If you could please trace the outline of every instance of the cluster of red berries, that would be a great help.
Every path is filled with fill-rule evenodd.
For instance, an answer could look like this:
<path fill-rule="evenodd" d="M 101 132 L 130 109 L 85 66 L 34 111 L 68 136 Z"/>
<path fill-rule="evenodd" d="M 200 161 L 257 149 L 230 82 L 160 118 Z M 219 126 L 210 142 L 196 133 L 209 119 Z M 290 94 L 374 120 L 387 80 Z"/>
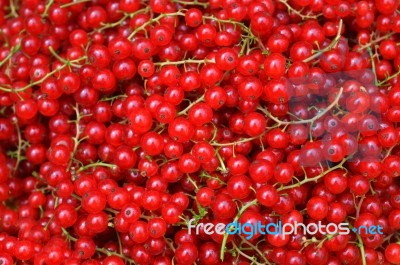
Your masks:
<path fill-rule="evenodd" d="M 398 126 L 400 119 L 400 0 L 144 0 L 0 0 L 0 264 L 75 265 L 171 264 L 238 265 L 270 264 L 293 265 L 357 265 L 400 264 L 400 130 Z M 263 235 L 257 230 L 250 239 L 241 234 L 208 234 L 203 225 L 198 234 L 188 230 L 188 222 L 197 224 L 238 222 L 242 224 L 347 224 L 352 230 L 347 234 L 297 231 L 289 236 L 282 233 Z M 364 227 L 379 227 L 379 233 L 357 233 Z"/>

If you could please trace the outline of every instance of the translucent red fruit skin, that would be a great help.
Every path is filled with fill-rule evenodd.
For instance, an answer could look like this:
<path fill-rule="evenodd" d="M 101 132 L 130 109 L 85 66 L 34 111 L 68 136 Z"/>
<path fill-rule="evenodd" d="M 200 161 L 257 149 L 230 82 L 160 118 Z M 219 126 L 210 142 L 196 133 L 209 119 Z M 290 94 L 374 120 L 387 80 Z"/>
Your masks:
<path fill-rule="evenodd" d="M 258 136 L 264 132 L 266 128 L 266 121 L 265 116 L 257 112 L 254 112 L 247 114 L 244 119 L 244 126 L 246 134 L 247 134 L 252 137 L 257 136 Z"/>
<path fill-rule="evenodd" d="M 399 264 L 400 249 L 395 233 L 400 227 L 400 193 L 397 186 L 400 169 L 399 127 L 400 117 L 400 50 L 397 44 L 400 30 L 399 0 L 349 1 L 344 0 L 242 1 L 223 0 L 181 1 L 151 0 L 147 3 L 136 0 L 101 1 L 54 1 L 24 0 L 17 4 L 13 0 L 0 11 L 0 102 L 0 264 L 123 264 L 127 262 L 138 264 L 242 264 L 259 263 L 284 264 Z M 348 223 L 362 232 L 329 236 L 319 233 L 271 234 L 263 236 L 257 231 L 246 241 L 244 235 L 207 235 L 208 225 L 235 222 L 244 224 L 296 223 L 311 224 Z M 192 219 L 207 226 L 190 233 L 187 223 Z M 364 227 L 381 226 L 383 233 L 368 234 Z"/>

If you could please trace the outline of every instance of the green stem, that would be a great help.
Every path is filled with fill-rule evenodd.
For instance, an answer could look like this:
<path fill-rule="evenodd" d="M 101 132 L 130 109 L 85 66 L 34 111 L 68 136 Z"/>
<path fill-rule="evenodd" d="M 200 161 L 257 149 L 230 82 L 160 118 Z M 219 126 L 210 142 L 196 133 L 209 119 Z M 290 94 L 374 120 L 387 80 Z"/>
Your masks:
<path fill-rule="evenodd" d="M 201 7 L 205 8 L 209 6 L 209 3 L 205 2 L 200 2 L 196 0 L 192 1 L 193 2 L 189 1 L 173 0 L 173 2 L 178 3 L 184 5 L 190 5 L 203 6 Z"/>
<path fill-rule="evenodd" d="M 10 5 L 10 14 L 8 14 L 15 18 L 19 16 L 18 15 L 16 11 L 16 6 L 15 8 L 14 0 L 11 0 L 9 1 Z"/>
<path fill-rule="evenodd" d="M 378 82 L 378 86 L 381 86 L 388 82 L 390 80 L 394 78 L 400 74 L 400 70 L 399 70 L 394 74 L 385 78 L 386 79 L 380 82 Z M 374 74 L 376 74 L 375 72 Z"/>
<path fill-rule="evenodd" d="M 367 265 L 367 261 L 365 257 L 365 253 L 364 244 L 363 244 L 361 236 L 358 234 L 357 233 L 358 247 L 360 248 L 361 254 L 362 263 L 363 265 Z"/>
<path fill-rule="evenodd" d="M 52 55 L 56 58 L 61 62 L 68 66 L 69 65 L 78 68 L 82 66 L 78 64 L 74 64 L 73 62 L 82 60 L 86 58 L 86 56 L 84 56 L 80 58 L 73 61 L 70 61 L 61 57 L 53 48 L 54 47 L 49 47 L 49 49 Z"/>
<path fill-rule="evenodd" d="M 183 110 L 178 113 L 177 112 L 177 116 L 183 115 L 187 113 L 193 106 L 194 105 L 198 103 L 203 101 L 204 99 L 204 95 L 201 96 L 193 102 Z"/>
<path fill-rule="evenodd" d="M 107 250 L 102 248 L 96 247 L 96 252 L 99 252 L 104 254 L 108 256 L 117 256 L 130 263 L 131 264 L 135 264 L 134 260 L 131 259 L 120 253 Z M 74 237 L 70 235 L 70 234 L 65 228 L 61 228 L 62 230 L 63 235 L 69 240 L 74 242 L 78 239 Z"/>
<path fill-rule="evenodd" d="M 114 165 L 101 162 L 97 162 L 97 163 L 90 164 L 83 167 L 79 168 L 77 172 L 81 172 L 90 168 L 95 167 L 102 166 L 110 168 L 114 168 L 116 166 Z"/>
<path fill-rule="evenodd" d="M 338 32 L 334 39 L 332 41 L 328 46 L 323 49 L 316 52 L 316 53 L 309 57 L 303 60 L 303 62 L 309 62 L 316 58 L 317 58 L 323 53 L 331 50 L 338 42 L 340 38 L 342 29 L 343 27 L 343 21 L 341 18 L 339 22 Z"/>
<path fill-rule="evenodd" d="M 206 19 L 218 22 L 223 24 L 226 23 L 234 24 L 240 26 L 245 32 L 249 34 L 250 38 L 254 39 L 255 38 L 256 38 L 249 27 L 247 27 L 244 23 L 233 20 L 228 20 L 220 19 L 214 16 L 209 16 L 205 15 L 204 17 L 203 15 L 203 19 Z"/>
<path fill-rule="evenodd" d="M 36 85 L 40 84 L 49 77 L 53 75 L 55 73 L 65 68 L 68 65 L 62 65 L 62 66 L 50 72 L 45 76 L 39 80 L 36 81 L 27 85 L 24 87 L 17 89 L 12 89 L 0 87 L 0 90 L 11 93 L 15 93 L 22 92 L 31 87 Z"/>
<path fill-rule="evenodd" d="M 214 60 L 205 59 L 203 60 L 197 60 L 189 59 L 187 60 L 178 61 L 158 62 L 153 64 L 156 66 L 161 66 L 161 67 L 165 65 L 173 65 L 190 64 L 201 64 L 210 63 L 214 63 Z"/>
<path fill-rule="evenodd" d="M 335 99 L 329 106 L 314 117 L 310 119 L 305 120 L 291 121 L 284 121 L 280 120 L 274 116 L 269 112 L 263 108 L 259 107 L 258 109 L 265 113 L 268 117 L 274 121 L 280 125 L 278 126 L 284 125 L 303 124 L 312 123 L 314 122 L 329 112 L 331 109 L 337 105 L 343 92 L 343 87 L 341 87 L 336 98 Z"/>
<path fill-rule="evenodd" d="M 161 14 L 155 18 L 152 19 L 148 21 L 139 27 L 134 30 L 128 37 L 128 40 L 132 40 L 133 37 L 139 32 L 143 30 L 145 30 L 146 27 L 149 26 L 154 23 L 159 21 L 163 18 L 169 16 L 185 16 L 185 14 L 179 11 L 174 13 L 169 13 Z"/>
<path fill-rule="evenodd" d="M 108 256 L 117 256 L 130 263 L 131 264 L 135 264 L 134 260 L 133 260 L 129 258 L 124 255 L 117 252 L 113 252 L 105 249 L 99 248 L 97 246 L 96 251 L 104 254 Z"/>
<path fill-rule="evenodd" d="M 361 253 L 362 265 L 367 265 L 365 254 L 365 250 L 363 242 L 361 236 L 357 233 L 355 233 L 357 238 L 358 243 L 358 247 L 359 247 Z M 353 227 L 350 223 L 349 226 L 351 230 Z"/>
<path fill-rule="evenodd" d="M 374 60 L 372 51 L 370 47 L 367 48 L 367 49 L 369 53 L 371 61 L 372 71 L 374 75 L 374 84 L 377 85 L 378 85 L 378 79 L 377 81 L 376 71 L 375 62 Z"/>
<path fill-rule="evenodd" d="M 50 72 L 47 75 L 42 78 L 41 79 L 29 84 L 24 87 L 18 89 L 14 89 L 10 88 L 0 87 L 0 91 L 2 91 L 10 93 L 15 93 L 22 92 L 29 88 L 33 86 L 38 85 L 42 83 L 49 77 L 68 66 L 70 64 L 64 64 Z M 81 58 L 71 61 L 67 61 L 70 63 L 82 60 L 82 58 Z"/>
<path fill-rule="evenodd" d="M 47 17 L 49 9 L 54 2 L 54 0 L 51 0 L 46 4 L 45 9 L 42 15 L 43 18 Z"/>
<path fill-rule="evenodd" d="M 195 187 L 195 191 L 198 191 L 199 189 L 199 188 L 194 180 L 193 180 L 189 174 L 186 174 L 189 182 Z"/>
<path fill-rule="evenodd" d="M 150 9 L 150 7 L 148 5 L 146 8 L 138 10 L 132 13 L 124 13 L 124 16 L 119 20 L 115 22 L 111 23 L 104 24 L 101 28 L 95 30 L 97 31 L 101 31 L 105 29 L 117 27 L 116 26 L 122 25 L 120 24 L 128 18 L 131 18 L 138 14 L 143 13 L 147 13 Z M 93 30 L 92 34 L 94 32 Z M 90 1 L 92 0 L 88 0 Z"/>
<path fill-rule="evenodd" d="M 361 205 L 362 205 L 364 198 L 365 200 L 365 195 L 363 195 L 360 199 L 360 200 L 358 204 L 359 205 L 355 207 L 356 209 L 356 217 L 358 218 L 360 214 L 361 209 Z"/>
<path fill-rule="evenodd" d="M 224 174 L 228 173 L 228 169 L 226 168 L 223 160 L 220 154 L 219 155 L 218 149 L 215 153 L 220 163 L 221 169 L 221 173 Z"/>
<path fill-rule="evenodd" d="M 93 1 L 91 0 L 80 0 L 78 1 L 72 1 L 72 2 L 61 5 L 60 8 L 64 8 L 72 6 L 78 4 L 89 2 Z"/>
<path fill-rule="evenodd" d="M 238 144 L 247 142 L 252 141 L 261 137 L 263 136 L 261 135 L 259 136 L 257 136 L 249 138 L 245 138 L 238 141 L 226 143 L 220 143 L 214 142 L 216 143 L 211 143 L 212 146 L 222 147 L 227 146 L 234 146 Z"/>
<path fill-rule="evenodd" d="M 261 49 L 262 52 L 265 52 L 266 50 L 264 45 L 262 41 L 260 38 L 255 36 L 250 28 L 245 24 L 244 23 L 232 20 L 228 20 L 220 19 L 214 16 L 209 16 L 205 15 L 204 17 L 203 15 L 203 19 L 207 19 L 213 21 L 215 21 L 221 24 L 229 24 L 227 23 L 233 24 L 239 26 L 246 34 L 247 32 L 247 36 L 244 36 L 246 41 L 244 41 L 248 43 L 246 44 L 249 45 L 251 41 L 255 41 Z"/>
<path fill-rule="evenodd" d="M 80 142 L 79 140 L 80 134 L 80 122 L 81 118 L 79 110 L 79 106 L 77 102 L 76 105 L 74 108 L 76 115 L 76 119 L 75 124 L 76 134 L 74 138 L 73 137 L 74 142 L 74 146 L 72 151 L 71 154 L 71 158 L 76 157 L 75 156 L 77 149 Z M 71 168 L 73 160 L 71 159 L 70 160 L 67 169 L 68 172 Z"/>
<path fill-rule="evenodd" d="M 254 201 L 249 202 L 240 209 L 239 213 L 238 213 L 233 221 L 233 222 L 237 222 L 240 217 L 244 212 L 246 210 L 250 207 L 257 204 L 257 199 L 252 200 Z M 221 246 L 220 254 L 220 258 L 223 262 L 224 258 L 224 255 L 227 242 L 229 235 L 229 234 L 225 232 L 224 235 L 223 240 Z"/>
<path fill-rule="evenodd" d="M 74 242 L 78 240 L 74 237 L 72 236 L 71 236 L 69 232 L 64 228 L 61 228 L 62 230 L 63 235 L 70 241 L 74 241 Z"/>
<path fill-rule="evenodd" d="M 259 263 L 255 258 L 255 257 L 250 256 L 245 253 L 233 242 L 233 244 L 232 242 L 234 248 L 238 254 L 242 256 L 251 261 L 251 264 L 259 265 L 263 265 L 263 263 Z"/>
<path fill-rule="evenodd" d="M 102 31 L 102 30 L 110 28 L 114 28 L 114 27 L 118 26 L 130 16 L 128 15 L 124 15 L 120 20 L 113 23 L 106 24 L 100 28 L 99 27 L 98 31 Z"/>
<path fill-rule="evenodd" d="M 242 236 L 239 237 L 244 241 L 245 241 L 246 244 L 250 246 L 250 250 L 252 250 L 256 251 L 263 260 L 264 260 L 265 264 L 271 265 L 271 264 L 265 256 L 259 249 L 259 248 L 250 242 Z"/>
<path fill-rule="evenodd" d="M 310 182 L 315 182 L 319 180 L 319 179 L 323 177 L 327 174 L 337 169 L 338 169 L 342 168 L 344 163 L 346 162 L 348 158 L 344 158 L 340 163 L 335 166 L 330 168 L 319 175 L 311 178 L 307 178 L 307 177 L 301 181 L 295 184 L 290 185 L 286 186 L 281 186 L 283 187 L 276 189 L 279 191 L 281 191 L 289 189 L 298 187 Z"/>
<path fill-rule="evenodd" d="M 4 64 L 18 51 L 19 51 L 21 45 L 20 44 L 19 42 L 16 46 L 11 48 L 9 53 L 0 63 L 0 67 L 4 65 L 2 64 Z"/>
<path fill-rule="evenodd" d="M 304 15 L 299 11 L 290 6 L 287 2 L 288 1 L 283 0 L 279 0 L 280 3 L 284 4 L 287 8 L 290 14 L 290 12 L 292 12 L 300 17 L 304 20 L 305 19 L 315 19 L 322 15 L 323 14 L 313 15 Z"/>
<path fill-rule="evenodd" d="M 215 180 L 222 185 L 226 185 L 226 183 L 217 177 L 212 176 L 208 174 L 204 171 L 200 174 L 200 177 L 212 180 Z"/>
<path fill-rule="evenodd" d="M 21 160 L 21 155 L 22 151 L 21 148 L 22 144 L 21 131 L 19 127 L 18 123 L 17 121 L 15 125 L 16 129 L 18 138 L 18 144 L 17 157 L 14 169 L 14 174 L 15 174 L 19 166 L 19 164 Z"/>
<path fill-rule="evenodd" d="M 373 40 L 370 40 L 367 44 L 363 45 L 360 45 L 360 48 L 361 50 L 366 49 L 377 43 L 381 42 L 383 40 L 387 39 L 391 36 L 395 34 L 395 32 L 390 32 L 392 33 L 389 33 L 383 36 Z"/>

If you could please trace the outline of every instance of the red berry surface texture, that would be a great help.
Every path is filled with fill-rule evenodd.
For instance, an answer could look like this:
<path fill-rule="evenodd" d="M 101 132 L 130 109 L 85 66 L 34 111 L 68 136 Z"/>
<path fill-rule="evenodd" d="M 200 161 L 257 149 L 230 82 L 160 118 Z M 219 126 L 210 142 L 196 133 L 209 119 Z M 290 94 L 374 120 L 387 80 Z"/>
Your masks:
<path fill-rule="evenodd" d="M 0 0 L 0 265 L 341 265 L 381 265 L 400 264 L 400 0 L 42 0 Z"/>

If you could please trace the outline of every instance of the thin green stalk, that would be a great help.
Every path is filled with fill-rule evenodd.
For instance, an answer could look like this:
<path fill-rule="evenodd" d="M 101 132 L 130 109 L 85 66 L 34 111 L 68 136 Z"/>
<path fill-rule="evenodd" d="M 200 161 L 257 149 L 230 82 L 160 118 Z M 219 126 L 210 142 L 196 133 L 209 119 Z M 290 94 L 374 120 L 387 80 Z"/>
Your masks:
<path fill-rule="evenodd" d="M 237 222 L 240 217 L 244 212 L 246 210 L 250 207 L 257 204 L 257 199 L 254 199 L 254 200 L 248 203 L 241 208 L 239 212 L 236 216 L 233 222 Z M 224 258 L 225 250 L 227 242 L 229 235 L 229 234 L 225 232 L 224 235 L 223 240 L 221 246 L 220 254 L 220 258 L 223 262 Z"/>

